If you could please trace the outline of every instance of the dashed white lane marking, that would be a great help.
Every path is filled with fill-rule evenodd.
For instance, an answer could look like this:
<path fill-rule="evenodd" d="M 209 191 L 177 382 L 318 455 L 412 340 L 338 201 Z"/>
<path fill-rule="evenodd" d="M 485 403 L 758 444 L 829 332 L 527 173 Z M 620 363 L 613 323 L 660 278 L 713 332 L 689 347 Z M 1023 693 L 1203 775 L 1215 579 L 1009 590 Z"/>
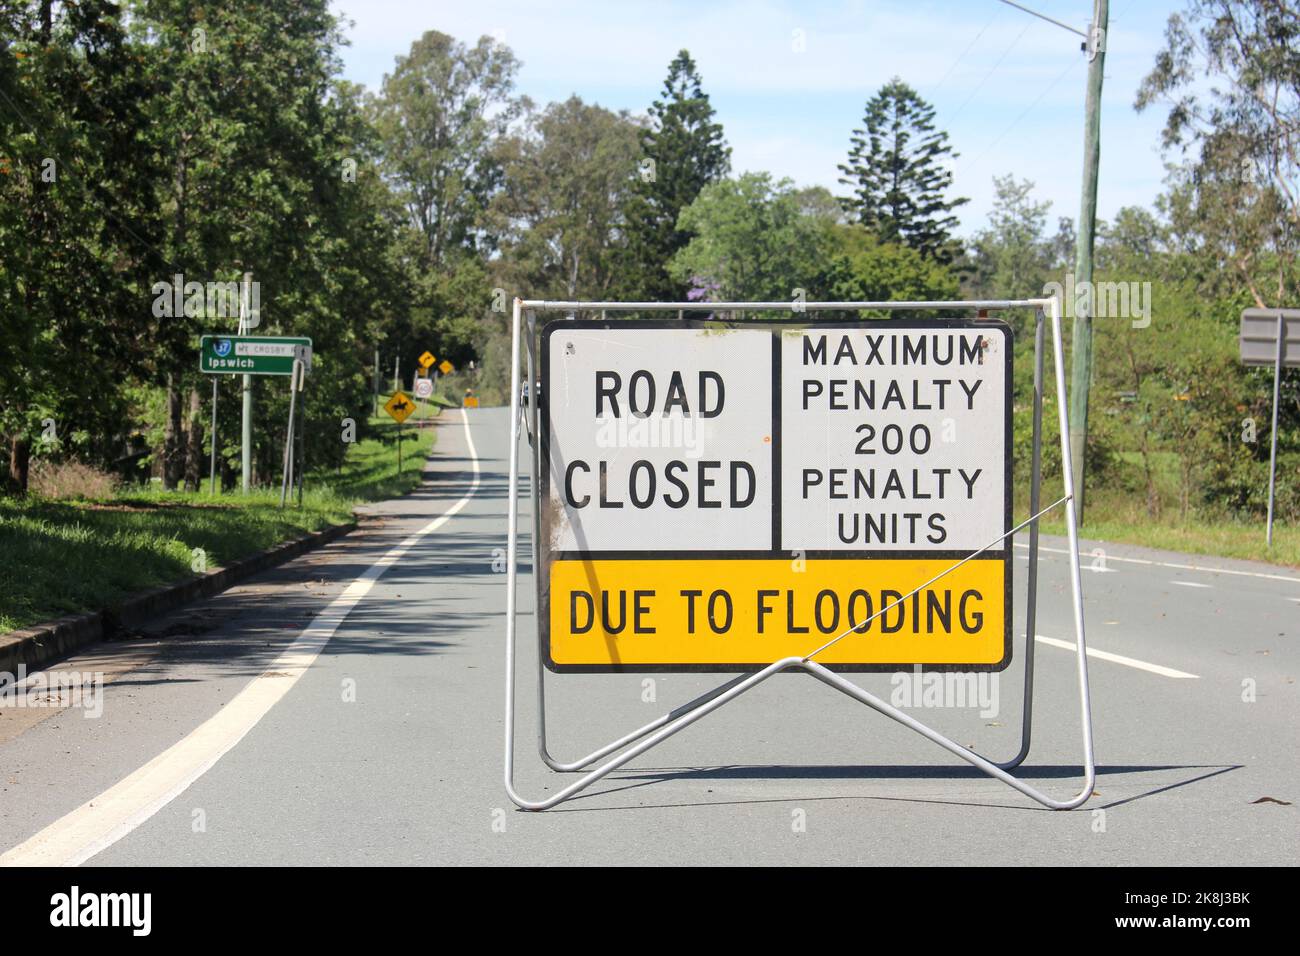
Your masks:
<path fill-rule="evenodd" d="M 1210 573 L 1252 577 L 1300 584 L 1300 578 L 1286 575 L 1166 562 L 1116 556 L 1107 554 L 1106 562 L 1118 562 Z M 1049 548 L 1040 544 L 1041 551 L 1065 555 L 1069 554 L 1068 549 Z M 1094 556 L 1090 553 L 1080 552 L 1080 558 L 1085 560 Z M 1027 550 L 1029 545 L 1017 542 L 1014 547 Z"/>
<path fill-rule="evenodd" d="M 0 866 L 77 866 L 132 832 L 187 789 L 245 737 L 267 712 L 296 684 L 353 609 L 381 577 L 426 535 L 436 531 L 467 506 L 480 484 L 480 465 L 470 431 L 467 413 L 462 408 L 462 419 L 473 472 L 471 484 L 465 495 L 438 517 L 395 546 L 356 578 L 309 625 L 283 653 L 213 716 L 177 743 L 116 784 L 1 856 Z"/>
<path fill-rule="evenodd" d="M 1196 675 L 1161 665 L 1151 663 L 1089 647 L 1086 653 L 1090 657 L 1134 668 L 1174 679 L 1200 679 Z M 1035 634 L 1035 641 L 1054 647 L 1077 653 L 1077 647 L 1075 643 Z"/>
<path fill-rule="evenodd" d="M 1200 588 L 1212 588 L 1212 585 L 1197 582 L 1173 580 L 1169 582 L 1174 585 L 1187 587 Z"/>

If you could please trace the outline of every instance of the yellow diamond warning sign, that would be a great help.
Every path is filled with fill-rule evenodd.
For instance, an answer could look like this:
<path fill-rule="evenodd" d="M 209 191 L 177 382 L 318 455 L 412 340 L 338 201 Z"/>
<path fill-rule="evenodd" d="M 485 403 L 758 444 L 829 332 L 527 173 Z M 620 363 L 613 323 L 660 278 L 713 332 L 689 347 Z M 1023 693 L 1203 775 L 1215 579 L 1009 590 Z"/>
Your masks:
<path fill-rule="evenodd" d="M 841 670 L 892 670 L 915 665 L 953 669 L 1001 670 L 1011 660 L 1011 523 L 1011 330 L 999 321 L 946 319 L 849 323 L 834 325 L 568 320 L 545 328 L 541 368 L 542 628 L 547 665 L 558 671 L 751 670 L 787 657 L 808 657 Z"/>
<path fill-rule="evenodd" d="M 427 369 L 436 361 L 436 357 L 430 352 L 426 350 L 419 356 L 418 361 L 421 368 Z"/>
<path fill-rule="evenodd" d="M 454 371 L 454 365 L 445 359 L 439 364 L 438 368 L 443 375 L 447 375 Z"/>
<path fill-rule="evenodd" d="M 385 403 L 384 407 L 388 414 L 400 424 L 406 420 L 416 409 L 414 401 L 402 391 L 398 391 Z"/>

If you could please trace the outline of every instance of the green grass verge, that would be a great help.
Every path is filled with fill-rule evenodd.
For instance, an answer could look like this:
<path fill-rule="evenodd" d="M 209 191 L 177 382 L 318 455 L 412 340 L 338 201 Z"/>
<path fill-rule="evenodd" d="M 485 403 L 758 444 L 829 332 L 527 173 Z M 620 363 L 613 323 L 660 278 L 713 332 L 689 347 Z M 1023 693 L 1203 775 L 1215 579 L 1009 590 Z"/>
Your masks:
<path fill-rule="evenodd" d="M 1084 538 L 1201 555 L 1260 561 L 1300 569 L 1300 529 L 1275 522 L 1272 549 L 1266 546 L 1265 523 L 1262 519 L 1251 522 L 1194 516 L 1182 521 L 1177 514 L 1153 520 L 1137 502 L 1109 495 L 1089 500 L 1080 536 Z M 1066 533 L 1062 508 L 1058 508 L 1043 519 L 1041 527 L 1044 533 L 1062 535 Z M 1027 501 L 1020 501 L 1016 511 L 1016 523 L 1023 520 L 1029 515 Z M 1045 506 L 1055 500 L 1045 490 L 1043 498 Z"/>
<path fill-rule="evenodd" d="M 301 509 L 294 498 L 281 510 L 278 489 L 262 489 L 249 495 L 169 492 L 140 487 L 123 489 L 110 498 L 82 501 L 0 498 L 0 633 L 61 615 L 100 609 L 138 591 L 186 579 L 203 570 L 221 566 L 300 535 L 349 520 L 354 504 L 399 496 L 419 484 L 420 463 L 432 447 L 434 430 L 403 427 L 403 473 L 397 473 L 397 431 L 385 415 L 376 436 L 351 446 L 342 470 L 309 471 Z"/>

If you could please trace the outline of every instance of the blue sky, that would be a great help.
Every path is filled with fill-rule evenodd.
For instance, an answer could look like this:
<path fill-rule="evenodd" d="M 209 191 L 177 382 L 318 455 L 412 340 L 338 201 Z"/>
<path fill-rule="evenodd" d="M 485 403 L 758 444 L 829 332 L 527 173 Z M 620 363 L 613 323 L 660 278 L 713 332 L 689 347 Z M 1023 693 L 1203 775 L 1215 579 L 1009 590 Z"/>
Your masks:
<path fill-rule="evenodd" d="M 865 0 L 854 2 L 782 2 L 778 0 L 697 0 L 693 2 L 486 0 L 423 3 L 398 0 L 335 0 L 335 10 L 353 23 L 344 57 L 346 77 L 376 90 L 394 62 L 424 30 L 437 29 L 469 43 L 486 33 L 506 42 L 522 61 L 517 87 L 540 104 L 575 94 L 606 107 L 643 114 L 660 89 L 669 61 L 684 46 L 694 57 L 733 151 L 734 171 L 766 170 L 805 185 L 821 184 L 839 193 L 837 164 L 845 160 L 851 130 L 860 124 L 866 99 L 896 74 L 931 101 L 959 156 L 953 163 L 955 192 L 972 200 L 960 211 L 964 235 L 984 225 L 993 193 L 992 176 L 1009 172 L 1034 181 L 1038 198 L 1052 201 L 1051 216 L 1078 216 L 1086 61 L 1075 35 L 994 0 Z M 1109 219 L 1122 205 L 1151 205 L 1165 178 L 1159 140 L 1165 111 L 1154 108 L 1139 116 L 1132 108 L 1135 92 L 1162 45 L 1165 21 L 1182 0 L 1112 0 L 1103 100 L 1099 216 Z M 1083 30 L 1091 16 L 1091 0 L 1030 0 L 1025 4 Z"/>

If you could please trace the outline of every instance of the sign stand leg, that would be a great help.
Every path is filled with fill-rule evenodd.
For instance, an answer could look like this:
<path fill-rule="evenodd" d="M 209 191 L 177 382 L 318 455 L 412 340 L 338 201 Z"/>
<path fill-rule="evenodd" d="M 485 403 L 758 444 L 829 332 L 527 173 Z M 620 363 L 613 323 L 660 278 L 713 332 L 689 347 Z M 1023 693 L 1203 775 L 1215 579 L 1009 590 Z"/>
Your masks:
<path fill-rule="evenodd" d="M 1277 342 L 1273 391 L 1272 425 L 1269 488 L 1266 541 L 1267 547 L 1271 549 L 1273 536 L 1276 466 L 1278 439 L 1278 433 L 1280 378 L 1285 347 L 1286 327 L 1284 316 L 1279 312 L 1277 323 Z"/>
<path fill-rule="evenodd" d="M 241 434 L 241 485 L 242 493 L 246 495 L 250 492 L 251 475 L 252 421 L 253 398 L 252 391 L 252 375 L 243 375 L 242 380 L 242 411 Z"/>
<path fill-rule="evenodd" d="M 297 476 L 297 507 L 301 510 L 303 503 L 303 495 L 305 479 L 305 395 L 304 401 L 299 404 L 298 443 L 298 459 L 296 468 Z M 305 373 L 302 385 L 305 385 Z"/>
<path fill-rule="evenodd" d="M 241 454 L 241 492 L 245 495 L 249 494 L 251 481 L 252 427 L 253 398 L 252 393 L 252 376 L 246 373 L 242 378 Z M 245 335 L 252 326 L 249 325 L 249 302 L 251 274 L 246 272 L 241 285 L 239 335 Z"/>
<path fill-rule="evenodd" d="M 546 737 L 545 712 L 545 692 L 544 667 L 539 653 L 537 680 L 538 748 L 541 759 L 554 770 L 571 769 L 566 765 L 558 762 L 550 755 Z M 532 421 L 530 432 L 533 453 L 530 459 L 531 477 L 530 496 L 535 502 L 539 485 L 539 471 L 540 441 L 536 439 L 538 418 L 537 410 L 538 396 L 530 394 L 530 414 Z M 540 557 L 538 545 L 541 534 L 541 520 L 540 509 L 533 504 L 533 531 L 531 541 L 531 558 L 535 587 L 535 607 L 540 608 L 541 582 L 542 569 L 539 564 Z M 526 333 L 528 337 L 528 383 L 536 382 L 536 314 L 530 310 L 526 315 Z"/>
<path fill-rule="evenodd" d="M 216 467 L 217 445 L 217 409 L 219 376 L 213 376 L 211 440 L 210 471 L 210 494 L 216 496 Z"/>
<path fill-rule="evenodd" d="M 1065 801 L 1056 800 L 1008 773 L 1007 769 L 971 751 L 807 657 L 788 657 L 771 663 L 757 672 L 739 675 L 700 698 L 611 743 L 575 764 L 556 766 L 546 753 L 543 712 L 540 741 L 543 758 L 556 769 L 577 769 L 637 739 L 641 741 L 546 799 L 533 801 L 520 796 L 514 786 L 515 650 L 517 627 L 518 502 L 520 413 L 519 374 L 522 300 L 514 300 L 511 363 L 511 429 L 507 547 L 506 672 L 504 783 L 510 799 L 523 810 L 542 810 L 554 807 L 683 729 L 781 671 L 798 668 L 907 727 L 1050 809 L 1075 809 L 1092 796 L 1096 773 L 1092 734 L 1076 514 L 1071 466 L 1059 300 L 1027 300 L 1020 305 L 1049 306 L 1051 317 L 1065 496 L 1057 503 L 1065 505 L 1068 534 L 1084 763 L 1084 785 L 1076 795 Z M 1026 708 L 1021 752 L 1007 766 L 1014 767 L 1022 761 L 1028 748 L 1032 686 L 1032 651 L 1028 651 L 1026 663 Z M 1038 510 L 1034 510 L 1029 521 L 1006 533 L 1008 537 L 1025 524 L 1031 524 L 1031 568 L 1037 555 Z M 1036 387 L 1035 412 L 1041 417 L 1041 389 Z M 538 487 L 535 481 L 532 495 L 535 514 L 538 509 Z M 1033 616 L 1031 612 L 1027 643 L 1033 645 Z M 538 700 L 544 705 L 542 683 L 539 673 Z M 1035 455 L 1035 485 L 1039 477 L 1039 457 Z M 1036 345 L 1041 342 L 1041 316 L 1036 334 Z M 883 303 L 879 306 L 897 308 L 897 304 Z M 1041 375 L 1036 367 L 1037 384 L 1041 385 Z M 1036 358 L 1041 369 L 1041 348 Z"/>
<path fill-rule="evenodd" d="M 1016 756 L 1009 761 L 997 765 L 1005 770 L 1015 769 L 1027 758 L 1031 746 L 1036 633 L 1036 607 L 1039 551 L 1039 522 L 1036 518 L 1030 526 L 1030 536 L 1027 575 L 1025 670 L 1021 744 Z M 1041 508 L 1041 458 L 1045 317 L 1040 308 L 1036 313 L 1035 340 L 1035 358 L 1033 391 L 1032 464 L 1029 513 L 1036 516 Z"/>
<path fill-rule="evenodd" d="M 290 402 L 283 459 L 282 482 L 280 501 L 281 509 L 285 506 L 287 496 L 293 481 L 294 450 L 293 448 L 297 385 L 300 363 L 296 359 L 290 379 Z"/>

